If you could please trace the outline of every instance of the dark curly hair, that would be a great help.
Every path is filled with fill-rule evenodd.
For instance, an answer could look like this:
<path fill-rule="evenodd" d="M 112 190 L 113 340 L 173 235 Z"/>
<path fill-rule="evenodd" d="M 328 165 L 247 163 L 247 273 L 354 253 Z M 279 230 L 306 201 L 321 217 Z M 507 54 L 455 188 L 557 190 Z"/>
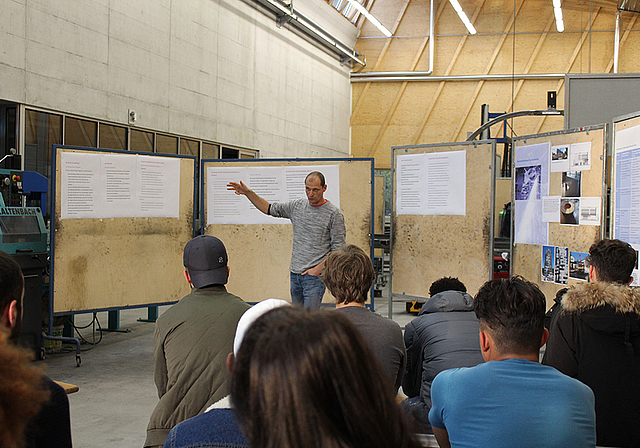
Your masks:
<path fill-rule="evenodd" d="M 467 292 L 466 286 L 456 277 L 443 277 L 433 282 L 430 287 L 429 292 L 430 297 L 444 291 L 454 291 Z"/>
<path fill-rule="evenodd" d="M 595 243 L 590 247 L 588 260 L 589 264 L 595 268 L 598 281 L 622 284 L 628 284 L 633 270 L 637 261 L 637 253 L 628 243 L 615 239 L 605 239 Z"/>

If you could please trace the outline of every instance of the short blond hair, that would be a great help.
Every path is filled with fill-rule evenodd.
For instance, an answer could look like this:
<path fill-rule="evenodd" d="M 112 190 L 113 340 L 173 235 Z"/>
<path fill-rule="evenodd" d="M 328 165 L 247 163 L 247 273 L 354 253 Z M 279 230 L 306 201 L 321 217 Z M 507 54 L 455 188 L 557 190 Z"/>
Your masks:
<path fill-rule="evenodd" d="M 338 303 L 349 303 L 353 302 L 364 303 L 375 279 L 375 275 L 371 260 L 363 250 L 354 245 L 347 245 L 339 249 L 332 252 L 326 258 L 324 270 L 321 275 L 322 280 L 331 293 L 336 299 Z"/>

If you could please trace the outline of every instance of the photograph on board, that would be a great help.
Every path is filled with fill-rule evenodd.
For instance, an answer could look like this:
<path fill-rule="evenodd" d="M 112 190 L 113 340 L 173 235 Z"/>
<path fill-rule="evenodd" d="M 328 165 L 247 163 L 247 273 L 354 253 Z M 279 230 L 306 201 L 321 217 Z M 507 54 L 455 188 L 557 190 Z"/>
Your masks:
<path fill-rule="evenodd" d="M 555 252 L 555 246 L 542 246 L 542 261 L 541 280 L 544 282 L 549 282 L 553 283 L 555 280 L 554 266 Z"/>
<path fill-rule="evenodd" d="M 563 172 L 562 177 L 562 197 L 581 197 L 581 171 L 573 171 L 571 172 Z"/>
<path fill-rule="evenodd" d="M 573 225 L 580 225 L 580 199 L 576 198 L 562 198 L 560 202 L 560 224 Z"/>
<path fill-rule="evenodd" d="M 517 167 L 516 171 L 515 190 L 516 200 L 541 200 L 541 165 L 534 165 L 536 166 Z"/>
<path fill-rule="evenodd" d="M 559 284 L 568 285 L 569 269 L 569 252 L 568 248 L 564 247 L 555 247 L 555 282 Z"/>
<path fill-rule="evenodd" d="M 569 277 L 573 279 L 585 281 L 589 281 L 589 267 L 588 263 L 587 258 L 589 254 L 575 251 L 571 251 L 570 256 Z"/>

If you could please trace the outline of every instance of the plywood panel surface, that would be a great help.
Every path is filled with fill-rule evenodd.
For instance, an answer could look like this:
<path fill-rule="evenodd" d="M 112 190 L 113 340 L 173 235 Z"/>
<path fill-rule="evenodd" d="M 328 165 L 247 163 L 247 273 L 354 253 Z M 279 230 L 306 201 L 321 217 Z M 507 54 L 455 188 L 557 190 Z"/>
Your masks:
<path fill-rule="evenodd" d="M 530 145 L 541 143 L 550 142 L 552 146 L 591 141 L 591 170 L 582 172 L 582 197 L 603 197 L 604 147 L 604 129 L 596 129 L 588 132 L 560 133 L 554 135 L 528 138 L 514 142 L 516 147 Z M 548 307 L 552 305 L 556 292 L 565 286 L 541 281 L 542 245 L 515 244 L 514 248 L 511 269 L 512 275 L 520 275 L 538 285 L 547 298 Z M 548 243 L 552 246 L 568 247 L 570 251 L 588 252 L 589 247 L 601 237 L 602 226 L 579 226 L 561 225 L 557 223 L 549 223 L 549 234 Z M 558 172 L 550 173 L 549 194 L 553 196 L 561 196 L 562 173 Z M 569 286 L 581 282 L 570 278 Z"/>
<path fill-rule="evenodd" d="M 58 156 L 56 160 L 56 189 L 54 253 L 54 313 L 78 311 L 169 302 L 178 300 L 188 293 L 190 289 L 183 276 L 182 253 L 184 246 L 192 237 L 193 223 L 194 159 L 182 157 L 180 167 L 180 201 L 179 218 L 120 218 L 98 219 L 61 219 L 61 199 L 60 151 L 78 151 L 58 147 Z"/>
<path fill-rule="evenodd" d="M 290 224 L 248 225 L 223 224 L 205 226 L 205 234 L 216 236 L 224 242 L 228 252 L 230 272 L 228 290 L 249 302 L 256 302 L 271 298 L 278 298 L 290 301 L 289 284 L 289 266 L 292 248 L 292 228 Z M 350 161 L 333 161 L 325 159 L 317 159 L 317 161 L 263 161 L 239 162 L 207 161 L 204 165 L 205 172 L 208 167 L 227 166 L 232 163 L 236 166 L 274 166 L 319 165 L 338 164 L 340 168 L 340 207 L 345 219 L 347 233 L 346 244 L 355 244 L 369 254 L 371 245 L 372 175 L 372 160 L 354 159 Z M 335 299 L 327 292 L 324 297 L 323 303 L 335 303 Z M 205 175 L 204 195 L 205 209 L 207 211 L 206 179 Z M 328 183 L 327 189 L 333 188 Z"/>
<path fill-rule="evenodd" d="M 439 145 L 394 151 L 394 158 L 401 154 L 466 150 L 466 216 L 443 216 L 397 215 L 394 208 L 394 226 L 392 262 L 392 293 L 422 297 L 428 297 L 428 290 L 433 281 L 446 276 L 458 277 L 466 286 L 470 294 L 474 294 L 484 282 L 490 279 L 492 275 L 491 253 L 492 239 L 491 217 L 493 212 L 491 199 L 492 195 L 492 176 L 493 146 L 487 142 L 476 146 L 463 144 L 450 146 Z M 397 188 L 394 184 L 394 195 Z"/>

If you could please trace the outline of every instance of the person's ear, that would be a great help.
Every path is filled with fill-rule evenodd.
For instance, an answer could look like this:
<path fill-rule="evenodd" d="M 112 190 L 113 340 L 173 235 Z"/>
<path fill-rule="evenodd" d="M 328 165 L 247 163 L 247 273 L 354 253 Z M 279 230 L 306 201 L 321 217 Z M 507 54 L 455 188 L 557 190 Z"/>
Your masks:
<path fill-rule="evenodd" d="M 235 358 L 233 353 L 229 353 L 226 359 L 226 366 L 229 372 L 233 374 L 233 370 Z"/>
<path fill-rule="evenodd" d="M 12 300 L 10 304 L 6 306 L 3 314 L 2 319 L 6 324 L 10 328 L 14 328 L 20 318 L 19 308 L 17 300 Z"/>
<path fill-rule="evenodd" d="M 632 275 L 631 277 L 629 277 L 628 285 L 630 285 L 633 281 L 634 279 Z"/>
<path fill-rule="evenodd" d="M 549 330 L 546 328 L 544 328 L 540 346 L 541 347 L 548 341 L 549 335 Z"/>
<path fill-rule="evenodd" d="M 325 191 L 326 193 L 327 187 L 326 183 L 322 188 L 322 190 L 323 194 Z"/>
<path fill-rule="evenodd" d="M 191 287 L 193 287 L 193 285 L 189 274 L 187 270 L 185 268 L 184 273 L 184 275 L 186 280 Z"/>
<path fill-rule="evenodd" d="M 590 265 L 589 268 L 589 281 L 593 283 L 597 282 L 597 277 L 595 267 L 592 265 Z"/>
<path fill-rule="evenodd" d="M 483 353 L 489 351 L 491 346 L 490 336 L 484 331 L 480 331 L 479 336 L 480 346 L 482 354 Z"/>

